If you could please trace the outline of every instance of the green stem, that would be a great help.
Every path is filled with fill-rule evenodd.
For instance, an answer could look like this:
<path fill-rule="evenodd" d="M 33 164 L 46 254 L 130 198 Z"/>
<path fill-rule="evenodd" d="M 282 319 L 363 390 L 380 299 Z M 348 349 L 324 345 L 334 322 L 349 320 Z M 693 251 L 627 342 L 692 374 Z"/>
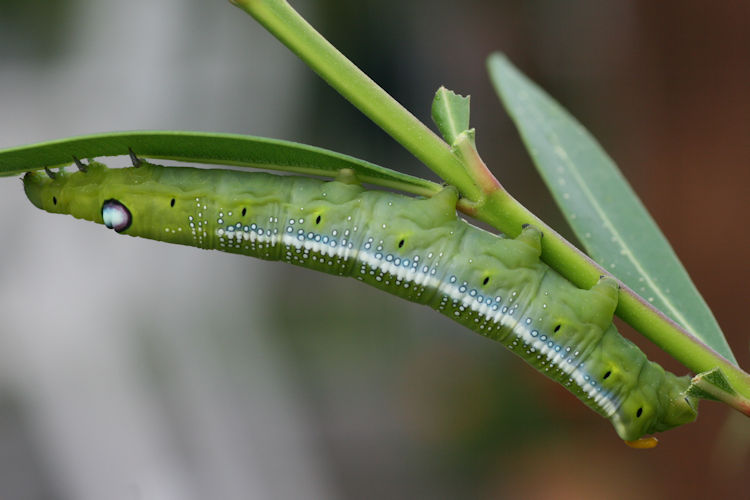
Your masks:
<path fill-rule="evenodd" d="M 296 12 L 285 0 L 229 0 L 234 4 L 246 11 L 281 41 L 344 97 L 401 144 L 416 157 L 447 182 L 459 188 L 464 195 L 474 199 L 481 194 L 465 171 L 460 162 L 451 152 L 449 145 L 402 106 L 342 54 Z"/>
<path fill-rule="evenodd" d="M 455 152 L 462 161 L 464 167 L 480 188 L 485 196 L 496 191 L 500 191 L 505 192 L 500 183 L 486 165 L 480 156 L 469 135 L 465 132 L 459 134 L 454 144 L 453 148 Z"/>
<path fill-rule="evenodd" d="M 391 97 L 318 33 L 285 0 L 229 0 L 252 16 L 296 54 L 335 89 L 444 180 L 458 188 L 464 198 L 459 203 L 459 209 L 490 224 L 511 236 L 518 234 L 523 223 L 534 224 L 545 232 L 542 258 L 552 267 L 580 287 L 591 287 L 600 275 L 608 273 L 527 210 L 508 194 L 486 168 L 481 174 L 463 164 L 459 157 L 451 152 L 449 146 Z M 623 286 L 617 311 L 619 316 L 690 369 L 700 373 L 719 366 L 737 391 L 750 398 L 750 376 L 691 335 L 640 298 L 631 290 Z"/>

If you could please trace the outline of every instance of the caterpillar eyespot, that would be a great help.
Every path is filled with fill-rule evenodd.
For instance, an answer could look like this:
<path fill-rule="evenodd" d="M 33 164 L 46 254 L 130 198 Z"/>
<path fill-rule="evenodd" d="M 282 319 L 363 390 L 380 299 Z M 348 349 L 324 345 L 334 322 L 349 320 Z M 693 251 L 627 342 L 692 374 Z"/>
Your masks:
<path fill-rule="evenodd" d="M 102 220 L 105 226 L 120 233 L 128 229 L 132 222 L 132 216 L 128 208 L 117 200 L 113 199 L 108 199 L 102 204 L 101 213 Z"/>
<path fill-rule="evenodd" d="M 134 167 L 112 169 L 91 161 L 84 170 L 62 175 L 26 174 L 23 180 L 27 196 L 39 208 L 105 224 L 119 233 L 290 263 L 341 276 L 348 276 L 408 300 L 427 305 L 476 332 L 500 342 L 544 374 L 563 385 L 596 412 L 610 420 L 621 439 L 645 446 L 655 442 L 641 437 L 695 420 L 697 400 L 685 393 L 690 383 L 688 376 L 678 377 L 646 359 L 642 351 L 619 334 L 612 323 L 619 288 L 616 280 L 605 276 L 590 290 L 579 289 L 540 261 L 542 232 L 527 224 L 517 238 L 504 238 L 476 228 L 456 216 L 457 191 L 449 186 L 430 199 L 416 199 L 392 193 L 366 190 L 348 177 L 328 182 L 308 178 L 226 170 L 158 166 L 139 159 L 131 151 Z"/>

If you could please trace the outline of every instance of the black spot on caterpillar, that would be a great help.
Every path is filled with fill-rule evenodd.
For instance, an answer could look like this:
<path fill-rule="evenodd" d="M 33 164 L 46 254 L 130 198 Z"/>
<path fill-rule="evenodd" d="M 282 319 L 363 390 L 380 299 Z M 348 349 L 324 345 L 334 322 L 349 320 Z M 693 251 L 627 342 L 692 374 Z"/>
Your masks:
<path fill-rule="evenodd" d="M 604 276 L 591 290 L 579 289 L 540 261 L 541 232 L 527 224 L 519 236 L 512 239 L 490 234 L 459 219 L 456 214 L 457 191 L 449 186 L 431 199 L 417 199 L 391 193 L 366 190 L 357 184 L 260 173 L 159 166 L 138 159 L 136 168 L 110 169 L 94 161 L 74 174 L 62 171 L 52 176 L 29 172 L 24 178 L 25 193 L 36 207 L 105 224 L 119 233 L 290 263 L 341 276 L 349 276 L 406 299 L 429 306 L 482 335 L 497 340 L 546 375 L 562 384 L 591 408 L 612 422 L 621 439 L 630 441 L 695 420 L 696 400 L 685 394 L 690 378 L 678 377 L 646 359 L 641 350 L 620 335 L 611 322 L 617 302 L 617 282 Z"/>

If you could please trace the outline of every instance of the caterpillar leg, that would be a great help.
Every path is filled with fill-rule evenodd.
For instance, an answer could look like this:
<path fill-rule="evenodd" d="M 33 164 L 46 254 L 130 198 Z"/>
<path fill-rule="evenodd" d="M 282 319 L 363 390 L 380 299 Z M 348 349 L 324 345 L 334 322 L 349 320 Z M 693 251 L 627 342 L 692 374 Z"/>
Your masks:
<path fill-rule="evenodd" d="M 630 441 L 623 441 L 626 445 L 634 449 L 652 449 L 658 445 L 658 438 L 651 436 L 646 437 L 642 437 L 638 439 Z"/>
<path fill-rule="evenodd" d="M 456 207 L 459 197 L 458 190 L 453 186 L 446 186 L 432 197 L 417 200 L 418 206 L 410 204 L 415 202 L 411 199 L 408 211 L 404 217 L 422 228 L 433 228 L 445 224 L 457 221 Z"/>
<path fill-rule="evenodd" d="M 345 184 L 354 185 L 360 185 L 361 183 L 357 177 L 356 173 L 353 169 L 347 168 L 341 168 L 337 173 L 334 180 Z"/>
<path fill-rule="evenodd" d="M 611 314 L 613 315 L 618 302 L 619 284 L 617 280 L 609 276 L 601 276 L 599 280 L 590 290 L 592 292 L 612 302 Z"/>
<path fill-rule="evenodd" d="M 135 153 L 129 146 L 128 150 L 129 154 L 133 167 L 140 167 L 143 162 Z"/>
<path fill-rule="evenodd" d="M 596 304 L 596 307 L 589 308 L 590 315 L 589 320 L 599 325 L 604 331 L 611 322 L 619 301 L 619 284 L 617 280 L 609 276 L 601 276 L 598 282 L 592 287 L 586 291 L 588 304 Z"/>
<path fill-rule="evenodd" d="M 74 163 L 79 171 L 82 172 L 87 172 L 87 166 L 82 162 L 75 156 L 73 156 Z"/>
<path fill-rule="evenodd" d="M 449 185 L 446 186 L 439 192 L 427 200 L 432 203 L 437 210 L 440 210 L 441 213 L 445 212 L 451 214 L 451 219 L 455 219 L 456 208 L 459 197 L 459 191 L 453 186 Z"/>
<path fill-rule="evenodd" d="M 537 258 L 541 256 L 541 241 L 544 234 L 537 228 L 529 224 L 524 224 L 522 231 L 514 240 L 524 243 L 534 250 Z"/>

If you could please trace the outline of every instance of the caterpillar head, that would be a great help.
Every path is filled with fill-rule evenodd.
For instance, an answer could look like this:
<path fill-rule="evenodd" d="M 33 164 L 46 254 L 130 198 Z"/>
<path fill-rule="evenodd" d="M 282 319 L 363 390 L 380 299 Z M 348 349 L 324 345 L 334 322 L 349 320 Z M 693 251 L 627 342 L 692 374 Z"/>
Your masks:
<path fill-rule="evenodd" d="M 691 381 L 688 376 L 678 377 L 652 362 L 647 362 L 642 369 L 636 386 L 627 396 L 611 419 L 618 434 L 623 440 L 632 441 L 639 439 L 644 435 L 664 431 L 694 421 L 697 416 L 697 400 L 685 393 Z"/>
<path fill-rule="evenodd" d="M 61 168 L 58 172 L 27 172 L 23 178 L 24 190 L 30 201 L 39 208 L 49 212 L 70 214 L 75 217 L 105 224 L 109 228 L 119 232 L 127 231 L 134 219 L 133 207 L 138 208 L 145 204 L 141 201 L 149 195 L 139 192 L 147 188 L 155 167 L 142 161 L 139 168 L 110 169 L 101 163 L 91 162 L 87 165 L 80 164 L 79 171 L 71 172 Z"/>
<path fill-rule="evenodd" d="M 94 219 L 83 215 L 88 214 L 95 214 L 99 211 L 98 200 L 95 196 L 86 196 L 96 193 L 107 169 L 104 165 L 92 162 L 88 167 L 86 172 L 67 172 L 62 168 L 57 172 L 27 172 L 23 178 L 24 190 L 30 201 L 37 207 L 52 213 L 71 213 L 77 217 L 92 220 Z"/>

